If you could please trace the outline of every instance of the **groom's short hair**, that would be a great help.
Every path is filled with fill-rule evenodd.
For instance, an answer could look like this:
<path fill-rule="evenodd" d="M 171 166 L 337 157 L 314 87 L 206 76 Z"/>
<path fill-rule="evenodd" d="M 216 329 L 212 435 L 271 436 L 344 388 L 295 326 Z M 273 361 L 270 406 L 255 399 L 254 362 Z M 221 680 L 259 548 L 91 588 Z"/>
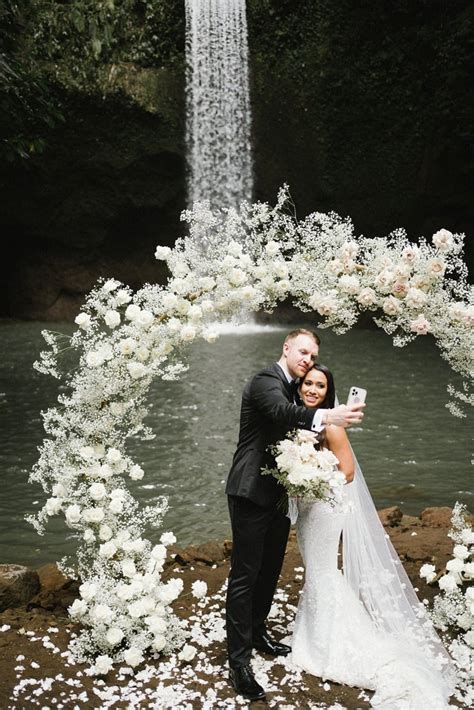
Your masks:
<path fill-rule="evenodd" d="M 318 334 L 314 331 L 302 328 L 298 328 L 293 330 L 288 333 L 283 343 L 289 342 L 288 341 L 292 340 L 300 335 L 306 335 L 312 338 L 318 346 L 321 344 L 320 338 L 319 338 Z"/>

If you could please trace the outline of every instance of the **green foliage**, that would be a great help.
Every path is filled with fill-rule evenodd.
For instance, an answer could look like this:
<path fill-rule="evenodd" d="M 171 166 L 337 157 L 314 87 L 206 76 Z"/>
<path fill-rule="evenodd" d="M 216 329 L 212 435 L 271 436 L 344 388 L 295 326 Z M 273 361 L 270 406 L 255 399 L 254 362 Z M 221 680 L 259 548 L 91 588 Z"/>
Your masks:
<path fill-rule="evenodd" d="M 0 158 L 9 161 L 28 158 L 43 151 L 45 144 L 45 135 L 63 119 L 59 102 L 52 92 L 45 79 L 33 72 L 16 56 L 14 52 L 22 26 L 22 17 L 19 3 L 1 1 L 0 7 Z"/>
<path fill-rule="evenodd" d="M 96 87 L 101 68 L 116 64 L 129 62 L 141 67 L 170 65 L 181 61 L 184 50 L 184 14 L 183 3 L 175 0 L 71 0 L 67 3 L 50 0 L 38 0 L 33 3 L 28 17 L 27 34 L 22 51 L 34 61 L 54 70 L 57 78 L 62 84 L 90 90 Z"/>

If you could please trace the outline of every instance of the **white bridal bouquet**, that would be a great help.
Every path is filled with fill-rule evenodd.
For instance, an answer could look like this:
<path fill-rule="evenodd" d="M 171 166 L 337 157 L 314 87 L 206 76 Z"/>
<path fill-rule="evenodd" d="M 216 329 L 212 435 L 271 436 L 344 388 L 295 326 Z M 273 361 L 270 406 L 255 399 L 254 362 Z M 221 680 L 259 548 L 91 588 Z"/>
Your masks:
<path fill-rule="evenodd" d="M 276 468 L 266 468 L 261 471 L 263 475 L 271 474 L 283 485 L 290 498 L 303 498 L 313 500 L 321 500 L 334 503 L 340 499 L 342 488 L 346 482 L 345 475 L 338 470 L 338 458 L 327 448 L 316 449 L 314 445 L 316 440 L 315 434 L 310 431 L 300 429 L 290 433 L 288 437 L 280 441 L 271 449 L 276 461 Z"/>

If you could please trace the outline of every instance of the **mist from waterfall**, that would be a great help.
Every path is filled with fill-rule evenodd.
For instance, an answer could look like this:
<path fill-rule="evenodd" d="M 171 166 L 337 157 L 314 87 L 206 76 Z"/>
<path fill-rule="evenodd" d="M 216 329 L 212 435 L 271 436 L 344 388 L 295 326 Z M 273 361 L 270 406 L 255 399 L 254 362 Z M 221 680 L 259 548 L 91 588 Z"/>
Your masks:
<path fill-rule="evenodd" d="M 236 206 L 244 199 L 252 199 L 252 165 L 250 136 L 251 118 L 249 94 L 247 29 L 245 0 L 185 0 L 186 12 L 186 57 L 187 65 L 186 88 L 186 141 L 188 165 L 188 205 L 197 200 L 209 199 L 213 207 Z"/>

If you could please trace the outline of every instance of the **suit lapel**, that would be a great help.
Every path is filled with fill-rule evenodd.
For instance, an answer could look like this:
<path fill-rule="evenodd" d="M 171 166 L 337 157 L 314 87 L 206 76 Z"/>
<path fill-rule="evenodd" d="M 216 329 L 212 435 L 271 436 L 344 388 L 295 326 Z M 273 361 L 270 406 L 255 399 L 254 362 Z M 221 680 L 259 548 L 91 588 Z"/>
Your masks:
<path fill-rule="evenodd" d="M 284 386 L 284 390 L 288 397 L 289 401 L 293 402 L 293 393 L 291 385 L 287 380 L 285 374 L 280 366 L 276 362 L 272 366 L 273 371 L 278 375 Z"/>

